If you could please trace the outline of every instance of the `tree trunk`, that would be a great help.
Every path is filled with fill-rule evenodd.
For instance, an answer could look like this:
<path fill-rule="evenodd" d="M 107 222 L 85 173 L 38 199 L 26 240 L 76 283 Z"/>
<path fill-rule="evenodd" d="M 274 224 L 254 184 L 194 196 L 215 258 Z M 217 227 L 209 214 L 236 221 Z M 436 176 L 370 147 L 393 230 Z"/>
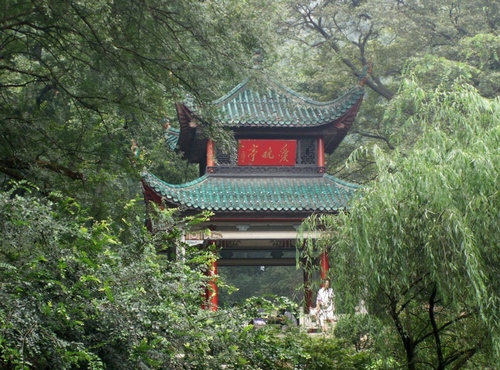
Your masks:
<path fill-rule="evenodd" d="M 397 309 L 397 304 L 398 300 L 391 293 L 390 300 L 391 298 L 390 309 L 390 315 L 394 322 L 397 329 L 399 335 L 402 341 L 405 351 L 407 360 L 407 364 L 408 370 L 417 370 L 414 362 L 415 358 L 415 344 L 411 335 L 411 333 L 406 330 L 401 320 L 400 313 Z"/>

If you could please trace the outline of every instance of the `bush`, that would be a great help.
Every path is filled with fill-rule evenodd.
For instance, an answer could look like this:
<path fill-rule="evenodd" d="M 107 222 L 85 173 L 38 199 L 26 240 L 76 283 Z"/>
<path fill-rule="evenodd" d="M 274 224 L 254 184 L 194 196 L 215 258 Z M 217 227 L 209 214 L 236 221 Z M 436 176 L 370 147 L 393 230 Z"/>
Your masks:
<path fill-rule="evenodd" d="M 300 360 L 301 369 L 314 370 L 321 370 L 326 369 L 337 370 L 346 370 L 367 369 L 371 362 L 370 357 L 370 353 L 366 352 L 357 352 L 353 349 L 350 349 L 345 341 L 334 338 L 320 336 L 316 337 L 303 337 L 302 342 L 303 350 L 304 354 Z"/>

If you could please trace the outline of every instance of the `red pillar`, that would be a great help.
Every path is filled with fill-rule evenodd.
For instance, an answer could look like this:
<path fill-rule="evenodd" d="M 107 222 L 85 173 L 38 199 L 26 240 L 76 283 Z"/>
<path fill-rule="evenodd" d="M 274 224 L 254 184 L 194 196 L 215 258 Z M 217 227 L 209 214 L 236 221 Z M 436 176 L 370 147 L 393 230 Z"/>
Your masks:
<path fill-rule="evenodd" d="M 325 165 L 325 157 L 324 146 L 324 142 L 323 138 L 318 138 L 317 141 L 317 163 L 318 167 L 324 167 Z"/>
<path fill-rule="evenodd" d="M 205 275 L 208 277 L 208 281 L 205 287 L 202 295 L 203 301 L 201 307 L 203 309 L 209 309 L 213 311 L 218 311 L 218 289 L 217 282 L 218 266 L 217 259 L 214 260 L 206 271 Z M 215 250 L 215 242 L 211 242 L 213 246 Z M 215 229 L 212 225 L 209 229 L 213 230 Z M 216 253 L 214 249 L 214 253 Z"/>
<path fill-rule="evenodd" d="M 214 157 L 215 159 L 214 150 L 214 143 L 212 139 L 208 139 L 207 146 L 207 167 L 213 167 L 215 164 L 215 162 Z"/>
<path fill-rule="evenodd" d="M 320 256 L 320 278 L 323 280 L 327 278 L 329 270 L 329 263 L 328 256 L 327 252 L 323 252 Z"/>
<path fill-rule="evenodd" d="M 208 274 L 210 278 L 207 289 L 207 298 L 208 308 L 213 311 L 218 311 L 218 288 L 216 280 L 216 276 L 218 273 L 218 267 L 217 260 L 213 261 Z"/>

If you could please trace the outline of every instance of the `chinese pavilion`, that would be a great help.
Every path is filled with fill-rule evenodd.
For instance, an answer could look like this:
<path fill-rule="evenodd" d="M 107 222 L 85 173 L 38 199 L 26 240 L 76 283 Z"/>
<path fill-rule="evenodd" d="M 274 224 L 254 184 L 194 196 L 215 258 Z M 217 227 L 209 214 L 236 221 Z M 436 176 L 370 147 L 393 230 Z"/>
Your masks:
<path fill-rule="evenodd" d="M 322 103 L 306 98 L 274 81 L 268 81 L 265 85 L 252 79 L 247 79 L 221 98 L 210 104 L 216 109 L 218 122 L 233 132 L 238 143 L 237 154 L 227 154 L 203 132 L 203 119 L 193 103 L 177 103 L 176 108 L 180 129 L 169 128 L 166 132 L 167 142 L 183 155 L 188 162 L 199 164 L 200 177 L 188 183 L 177 185 L 167 183 L 150 173 L 143 173 L 142 180 L 145 201 L 169 207 L 178 207 L 186 215 L 208 210 L 214 214 L 207 223 L 185 234 L 185 242 L 203 245 L 216 243 L 218 258 L 208 275 L 217 274 L 218 266 L 279 266 L 295 265 L 297 228 L 304 219 L 314 213 L 335 213 L 345 209 L 358 186 L 325 173 L 325 154 L 332 154 L 350 130 L 364 96 L 363 80 L 336 100 Z M 216 282 L 206 289 L 206 303 L 210 309 L 218 309 L 218 293 Z M 310 275 L 304 271 L 306 310 L 311 306 L 312 292 L 308 288 Z M 329 268 L 328 256 L 324 253 L 319 260 L 321 278 L 325 278 Z M 201 231 L 207 229 L 212 230 L 208 236 Z"/>

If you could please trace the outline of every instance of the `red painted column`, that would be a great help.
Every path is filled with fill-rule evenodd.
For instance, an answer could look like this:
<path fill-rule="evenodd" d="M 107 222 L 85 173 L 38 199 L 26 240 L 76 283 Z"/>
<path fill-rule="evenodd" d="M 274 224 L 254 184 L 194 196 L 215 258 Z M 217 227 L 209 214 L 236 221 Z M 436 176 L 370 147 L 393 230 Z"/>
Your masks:
<path fill-rule="evenodd" d="M 208 308 L 212 311 L 218 311 L 218 288 L 216 280 L 216 277 L 218 273 L 218 267 L 217 260 L 212 262 L 212 264 L 209 273 L 210 280 L 207 289 L 207 293 Z"/>
<path fill-rule="evenodd" d="M 215 164 L 215 159 L 214 161 L 215 156 L 214 149 L 214 143 L 212 139 L 208 139 L 207 144 L 207 167 L 213 167 Z"/>
<path fill-rule="evenodd" d="M 325 157 L 324 144 L 324 140 L 322 137 L 317 139 L 317 163 L 318 167 L 324 167 L 325 165 Z"/>
<path fill-rule="evenodd" d="M 209 309 L 213 311 L 218 311 L 218 295 L 219 295 L 217 283 L 218 266 L 217 259 L 214 260 L 204 274 L 208 277 L 208 282 L 204 288 L 202 296 L 203 300 L 201 307 L 203 309 Z M 213 253 L 217 253 L 215 251 L 216 247 L 215 242 L 212 241 Z M 211 226 L 210 229 L 215 231 L 215 227 Z"/>
<path fill-rule="evenodd" d="M 323 280 L 327 278 L 329 270 L 329 263 L 328 256 L 327 252 L 323 252 L 320 256 L 320 278 Z"/>

